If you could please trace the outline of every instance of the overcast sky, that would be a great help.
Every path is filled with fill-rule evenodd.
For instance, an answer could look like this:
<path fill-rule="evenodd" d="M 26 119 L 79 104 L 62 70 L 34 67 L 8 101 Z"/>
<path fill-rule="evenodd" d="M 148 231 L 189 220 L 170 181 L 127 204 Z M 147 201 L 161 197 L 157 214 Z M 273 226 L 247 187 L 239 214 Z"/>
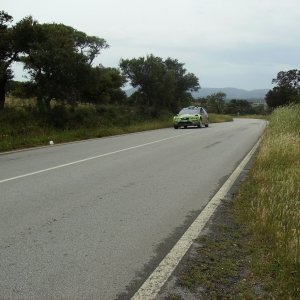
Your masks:
<path fill-rule="evenodd" d="M 120 58 L 135 58 L 152 54 L 164 58 L 170 57 L 175 58 L 184 63 L 187 70 L 195 74 L 199 79 L 201 87 L 232 87 L 248 89 L 272 88 L 271 81 L 281 70 L 300 69 L 300 0 L 87 0 L 83 1 L 59 0 L 44 1 L 38 0 L 1 0 L 0 10 L 4 10 L 13 16 L 15 23 L 24 17 L 30 15 L 40 23 L 62 23 L 73 27 L 88 34 L 104 38 L 111 47 L 104 50 L 96 61 L 107 67 L 118 67 Z M 21 74 L 16 70 L 17 75 Z"/>

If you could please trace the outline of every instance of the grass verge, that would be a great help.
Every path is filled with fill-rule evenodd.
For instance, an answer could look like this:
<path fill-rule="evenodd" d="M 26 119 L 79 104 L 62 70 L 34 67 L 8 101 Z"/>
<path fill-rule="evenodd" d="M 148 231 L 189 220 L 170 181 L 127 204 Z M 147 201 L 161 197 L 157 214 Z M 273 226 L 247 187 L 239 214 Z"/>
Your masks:
<path fill-rule="evenodd" d="M 48 145 L 50 140 L 58 143 L 75 141 L 93 138 L 97 138 L 141 131 L 172 127 L 172 115 L 166 113 L 156 119 L 148 115 L 144 115 L 136 108 L 121 106 L 95 106 L 63 107 L 59 106 L 55 107 L 49 112 L 39 112 L 35 105 L 21 107 L 10 107 L 0 113 L 0 152 L 32 147 L 39 146 Z M 221 115 L 211 115 L 210 119 L 212 123 L 217 122 L 232 121 L 231 116 Z"/>
<path fill-rule="evenodd" d="M 209 115 L 209 119 L 210 123 L 216 123 L 225 122 L 229 122 L 233 121 L 233 117 L 229 115 L 220 114 L 210 113 Z"/>
<path fill-rule="evenodd" d="M 253 272 L 263 279 L 265 286 L 271 297 L 283 299 L 300 299 L 300 105 L 277 109 L 272 115 L 253 169 L 249 175 L 249 179 L 243 184 L 236 201 L 235 212 L 240 222 L 246 223 L 252 234 L 251 247 L 256 249 L 252 265 Z"/>
<path fill-rule="evenodd" d="M 168 288 L 168 293 L 163 292 L 161 299 L 300 299 L 300 105 L 276 109 L 270 117 L 270 123 L 266 131 L 255 161 L 245 181 L 241 184 L 237 194 L 232 200 L 226 199 L 216 212 L 206 234 L 199 237 L 187 256 L 176 271 L 174 285 Z"/>
<path fill-rule="evenodd" d="M 263 115 L 255 114 L 257 115 L 232 115 L 233 118 L 243 118 L 258 119 L 269 120 L 269 116 L 270 116 L 269 114 Z"/>

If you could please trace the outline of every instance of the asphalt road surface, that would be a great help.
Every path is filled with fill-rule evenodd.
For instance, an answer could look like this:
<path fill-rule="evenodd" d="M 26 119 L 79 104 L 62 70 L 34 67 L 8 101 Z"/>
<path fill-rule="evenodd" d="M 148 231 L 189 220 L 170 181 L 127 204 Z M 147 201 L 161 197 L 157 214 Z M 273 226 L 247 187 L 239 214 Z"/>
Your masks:
<path fill-rule="evenodd" d="M 181 129 L 164 129 L 49 147 L 0 155 L 0 299 L 129 299 L 176 242 L 217 190 L 255 143 L 264 130 L 265 121 L 249 119 L 238 119 L 229 123 L 211 124 L 209 128 Z"/>

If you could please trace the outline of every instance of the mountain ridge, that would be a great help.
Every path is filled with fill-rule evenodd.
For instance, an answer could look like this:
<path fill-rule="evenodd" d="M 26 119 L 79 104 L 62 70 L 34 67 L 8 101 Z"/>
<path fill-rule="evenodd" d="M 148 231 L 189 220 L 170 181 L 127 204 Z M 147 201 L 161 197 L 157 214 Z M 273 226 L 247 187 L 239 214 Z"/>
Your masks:
<path fill-rule="evenodd" d="M 258 89 L 248 90 L 236 88 L 228 87 L 220 88 L 216 88 L 204 87 L 195 92 L 192 92 L 192 96 L 195 98 L 204 98 L 212 94 L 222 92 L 226 94 L 226 100 L 228 101 L 232 99 L 247 100 L 264 100 L 265 96 L 269 90 L 270 89 Z M 137 89 L 138 88 L 130 88 L 125 90 L 124 90 L 127 95 L 127 96 L 131 96 Z"/>
<path fill-rule="evenodd" d="M 227 100 L 236 99 L 247 100 L 251 99 L 264 100 L 265 96 L 269 90 L 270 89 L 258 89 L 248 90 L 236 88 L 229 87 L 219 88 L 211 88 L 205 87 L 200 89 L 196 92 L 192 92 L 193 97 L 195 98 L 199 98 L 206 97 L 212 94 L 222 92 L 226 94 L 226 98 Z"/>

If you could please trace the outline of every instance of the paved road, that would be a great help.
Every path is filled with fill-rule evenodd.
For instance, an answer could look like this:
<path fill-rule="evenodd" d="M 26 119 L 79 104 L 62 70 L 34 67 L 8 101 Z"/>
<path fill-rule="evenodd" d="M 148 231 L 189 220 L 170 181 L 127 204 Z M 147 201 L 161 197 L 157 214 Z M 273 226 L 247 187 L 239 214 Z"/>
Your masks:
<path fill-rule="evenodd" d="M 231 123 L 213 124 L 208 128 L 179 130 L 167 129 L 139 133 L 0 155 L 0 299 L 102 299 L 129 298 L 147 277 L 205 205 L 221 184 L 254 144 L 264 130 L 265 122 L 258 120 L 238 119 Z"/>

